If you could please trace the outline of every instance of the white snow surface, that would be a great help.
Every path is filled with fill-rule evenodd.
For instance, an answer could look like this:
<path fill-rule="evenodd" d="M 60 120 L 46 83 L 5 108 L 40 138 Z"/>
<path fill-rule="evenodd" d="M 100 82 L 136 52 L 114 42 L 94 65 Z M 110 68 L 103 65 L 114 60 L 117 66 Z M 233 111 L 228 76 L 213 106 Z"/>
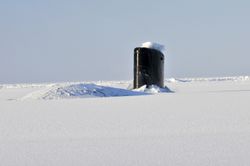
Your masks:
<path fill-rule="evenodd" d="M 149 88 L 142 87 L 136 90 L 129 90 L 133 81 L 109 81 L 29 84 L 10 84 L 0 85 L 0 157 L 1 165 L 16 166 L 66 166 L 70 165 L 79 166 L 85 165 L 96 166 L 103 165 L 112 166 L 123 165 L 150 166 L 155 165 L 202 166 L 223 166 L 250 165 L 250 140 L 250 77 L 246 76 L 241 77 L 197 78 L 187 78 L 183 79 L 171 78 L 165 80 L 165 84 L 172 92 L 168 93 L 163 89 L 153 86 Z"/>
<path fill-rule="evenodd" d="M 163 53 L 165 50 L 165 46 L 161 44 L 153 42 L 144 42 L 146 43 L 142 43 L 141 47 L 144 48 L 150 48 L 155 49 Z"/>

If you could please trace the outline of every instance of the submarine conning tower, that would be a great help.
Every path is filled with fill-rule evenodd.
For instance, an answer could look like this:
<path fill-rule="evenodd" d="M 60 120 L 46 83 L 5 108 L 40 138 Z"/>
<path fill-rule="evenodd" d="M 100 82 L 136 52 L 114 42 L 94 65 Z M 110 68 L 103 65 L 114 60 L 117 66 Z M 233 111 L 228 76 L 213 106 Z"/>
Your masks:
<path fill-rule="evenodd" d="M 145 85 L 148 87 L 151 85 L 156 85 L 161 88 L 165 87 L 164 86 L 164 55 L 162 52 L 165 46 L 161 45 L 155 43 L 147 42 L 140 47 L 136 47 L 134 50 L 134 85 L 134 89 L 140 88 L 141 86 Z"/>

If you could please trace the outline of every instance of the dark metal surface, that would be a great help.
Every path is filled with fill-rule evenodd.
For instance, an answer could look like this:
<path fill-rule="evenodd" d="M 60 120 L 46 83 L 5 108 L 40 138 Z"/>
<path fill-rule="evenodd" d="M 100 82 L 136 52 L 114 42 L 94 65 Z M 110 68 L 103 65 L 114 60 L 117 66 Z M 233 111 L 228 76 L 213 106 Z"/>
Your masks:
<path fill-rule="evenodd" d="M 151 85 L 156 85 L 160 87 L 164 87 L 164 57 L 163 53 L 157 50 L 149 48 L 144 48 L 138 47 L 134 49 L 134 88 L 138 88 L 144 85 L 147 85 L 147 87 Z"/>

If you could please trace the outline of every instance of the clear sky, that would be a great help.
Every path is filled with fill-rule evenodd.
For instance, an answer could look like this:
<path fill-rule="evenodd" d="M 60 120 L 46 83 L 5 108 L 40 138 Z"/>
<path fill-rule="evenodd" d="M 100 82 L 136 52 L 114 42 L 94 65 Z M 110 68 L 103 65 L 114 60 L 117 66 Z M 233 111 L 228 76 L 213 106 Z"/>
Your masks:
<path fill-rule="evenodd" d="M 221 76 L 250 75 L 250 0 L 244 0 L 170 0 L 74 0 L 70 1 L 62 0 L 0 0 L 0 83 L 50 82 L 67 81 L 110 80 L 133 80 L 133 50 L 135 46 L 140 46 L 142 42 L 148 41 L 157 42 L 165 45 L 167 49 L 165 65 L 165 77 L 202 77 Z"/>

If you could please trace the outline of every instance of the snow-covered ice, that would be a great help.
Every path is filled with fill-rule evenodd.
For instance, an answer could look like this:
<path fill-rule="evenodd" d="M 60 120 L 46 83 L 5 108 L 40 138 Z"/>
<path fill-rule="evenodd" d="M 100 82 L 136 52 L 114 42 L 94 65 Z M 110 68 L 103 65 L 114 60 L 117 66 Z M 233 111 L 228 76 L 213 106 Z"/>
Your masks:
<path fill-rule="evenodd" d="M 28 95 L 23 97 L 22 99 L 31 99 L 29 98 L 38 99 L 54 99 L 73 98 L 81 98 L 100 97 L 106 97 L 125 96 L 146 95 L 144 94 L 146 93 L 129 90 L 119 88 L 115 88 L 106 86 L 102 86 L 94 84 L 87 84 L 79 83 L 81 84 L 77 84 L 57 86 L 53 88 L 49 89 L 45 92 L 41 93 L 41 91 L 29 94 Z"/>
<path fill-rule="evenodd" d="M 59 84 L 52 86 L 50 85 L 44 89 L 32 92 L 18 99 L 19 98 L 11 100 L 19 100 L 40 99 L 55 99 L 76 98 L 83 98 L 104 97 L 110 97 L 131 96 L 135 96 L 153 94 L 167 92 L 173 92 L 166 87 L 164 88 L 159 88 L 158 86 L 152 85 L 148 87 L 144 86 L 138 89 L 126 89 L 115 87 L 114 87 L 99 85 L 92 83 L 72 83 L 70 84 Z"/>
<path fill-rule="evenodd" d="M 205 165 L 222 166 L 249 165 L 250 143 L 250 80 L 248 76 L 240 77 L 206 78 L 188 78 L 182 79 L 172 78 L 165 80 L 165 85 L 174 93 L 160 93 L 156 87 L 152 87 L 150 94 L 145 92 L 145 87 L 135 91 L 128 90 L 131 81 L 57 83 L 37 84 L 18 84 L 0 85 L 0 157 L 1 165 L 21 166 L 46 165 L 54 166 L 79 165 L 89 165 L 93 166 L 106 165 L 110 166 L 125 165 L 139 165 L 143 166 L 162 165 L 179 165 L 184 166 Z M 106 98 L 102 93 L 112 94 Z M 109 97 L 118 93 L 120 97 Z M 121 96 L 126 92 L 129 96 Z M 52 97 L 48 101 L 46 95 Z"/>

